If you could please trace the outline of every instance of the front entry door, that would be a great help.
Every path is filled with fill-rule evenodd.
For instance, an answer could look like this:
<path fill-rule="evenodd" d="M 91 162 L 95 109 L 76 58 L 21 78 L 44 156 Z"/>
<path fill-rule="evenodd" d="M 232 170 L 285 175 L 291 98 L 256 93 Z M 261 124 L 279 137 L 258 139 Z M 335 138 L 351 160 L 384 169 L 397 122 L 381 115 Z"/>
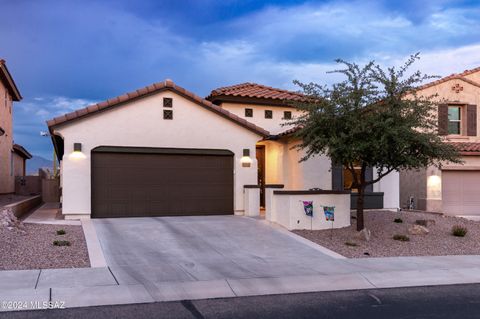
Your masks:
<path fill-rule="evenodd" d="M 264 208 L 265 208 L 265 146 L 261 145 L 256 147 L 256 157 L 258 165 L 258 185 L 260 185 L 260 206 Z"/>

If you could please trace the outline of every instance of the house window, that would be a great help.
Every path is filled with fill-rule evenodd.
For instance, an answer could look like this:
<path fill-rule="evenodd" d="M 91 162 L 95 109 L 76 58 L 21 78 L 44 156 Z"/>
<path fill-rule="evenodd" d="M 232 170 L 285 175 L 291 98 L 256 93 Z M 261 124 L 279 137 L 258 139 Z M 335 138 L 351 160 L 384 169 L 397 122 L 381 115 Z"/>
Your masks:
<path fill-rule="evenodd" d="M 268 119 L 272 119 L 273 115 L 273 111 L 271 110 L 265 110 L 265 118 Z"/>
<path fill-rule="evenodd" d="M 173 111 L 171 110 L 163 110 L 163 118 L 167 120 L 172 120 L 173 118 Z"/>
<path fill-rule="evenodd" d="M 163 107 L 173 107 L 173 99 L 171 98 L 165 98 L 167 97 L 163 98 Z"/>
<path fill-rule="evenodd" d="M 253 117 L 253 109 L 249 108 L 246 108 L 245 111 L 245 117 Z"/>
<path fill-rule="evenodd" d="M 284 119 L 288 120 L 292 119 L 292 112 L 290 111 L 284 111 Z"/>
<path fill-rule="evenodd" d="M 461 133 L 461 107 L 457 106 L 449 106 L 448 109 L 448 134 L 456 135 L 460 135 Z"/>

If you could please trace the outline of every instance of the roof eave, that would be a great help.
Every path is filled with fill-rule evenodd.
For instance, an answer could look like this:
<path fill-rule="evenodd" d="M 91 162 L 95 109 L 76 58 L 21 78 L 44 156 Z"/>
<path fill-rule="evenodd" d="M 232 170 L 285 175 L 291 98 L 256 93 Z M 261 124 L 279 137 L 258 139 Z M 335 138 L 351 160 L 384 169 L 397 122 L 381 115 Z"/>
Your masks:
<path fill-rule="evenodd" d="M 213 112 L 263 137 L 271 135 L 270 133 L 262 128 L 255 125 L 233 114 L 179 86 L 175 85 L 170 79 L 161 83 L 154 84 L 136 91 L 139 95 L 131 97 L 129 96 L 134 94 L 133 92 L 125 94 L 121 96 L 83 108 L 47 121 L 47 125 L 51 133 L 55 129 L 73 122 L 104 111 L 135 101 L 144 97 L 168 90 L 173 92 L 208 110 Z"/>
<path fill-rule="evenodd" d="M 13 78 L 8 70 L 4 60 L 0 60 L 0 65 L 1 77 L 5 85 L 9 91 L 12 97 L 13 101 L 18 101 L 22 100 L 22 97 L 19 90 L 14 81 Z"/>

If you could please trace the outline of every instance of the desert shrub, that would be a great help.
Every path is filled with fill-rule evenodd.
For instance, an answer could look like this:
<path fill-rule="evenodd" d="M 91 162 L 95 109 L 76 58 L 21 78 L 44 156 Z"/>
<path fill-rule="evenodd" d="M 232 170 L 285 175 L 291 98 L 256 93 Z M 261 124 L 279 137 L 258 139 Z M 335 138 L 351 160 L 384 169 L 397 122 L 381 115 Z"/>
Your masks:
<path fill-rule="evenodd" d="M 394 221 L 396 223 L 403 223 L 403 220 L 400 218 L 395 218 Z"/>
<path fill-rule="evenodd" d="M 397 234 L 393 236 L 393 239 L 398 241 L 402 241 L 407 242 L 405 241 L 410 241 L 410 238 L 406 235 L 401 234 Z"/>
<path fill-rule="evenodd" d="M 65 235 L 66 233 L 67 232 L 63 229 L 59 229 L 61 230 L 57 230 L 56 233 L 58 235 Z"/>
<path fill-rule="evenodd" d="M 53 240 L 53 245 L 56 246 L 69 246 L 72 244 L 69 241 L 65 240 L 55 240 L 54 242 Z"/>
<path fill-rule="evenodd" d="M 346 246 L 354 247 L 358 246 L 357 243 L 348 241 L 346 242 L 345 243 Z"/>
<path fill-rule="evenodd" d="M 458 225 L 454 225 L 452 228 L 451 232 L 453 236 L 460 237 L 464 237 L 467 233 L 468 231 L 466 227 Z"/>

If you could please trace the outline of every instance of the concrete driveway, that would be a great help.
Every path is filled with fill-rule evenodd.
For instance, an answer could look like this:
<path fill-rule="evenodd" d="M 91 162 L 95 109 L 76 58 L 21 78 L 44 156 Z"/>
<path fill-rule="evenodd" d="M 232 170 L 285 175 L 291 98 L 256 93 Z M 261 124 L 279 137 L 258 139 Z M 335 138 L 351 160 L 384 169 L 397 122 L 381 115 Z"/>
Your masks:
<path fill-rule="evenodd" d="M 349 273 L 355 270 L 355 266 L 329 256 L 260 221 L 249 218 L 230 216 L 204 216 L 198 217 L 121 218 L 111 219 L 95 219 L 94 223 L 107 263 L 119 284 L 129 284 L 155 282 L 206 281 L 230 278 L 233 279 L 294 276 Z"/>

